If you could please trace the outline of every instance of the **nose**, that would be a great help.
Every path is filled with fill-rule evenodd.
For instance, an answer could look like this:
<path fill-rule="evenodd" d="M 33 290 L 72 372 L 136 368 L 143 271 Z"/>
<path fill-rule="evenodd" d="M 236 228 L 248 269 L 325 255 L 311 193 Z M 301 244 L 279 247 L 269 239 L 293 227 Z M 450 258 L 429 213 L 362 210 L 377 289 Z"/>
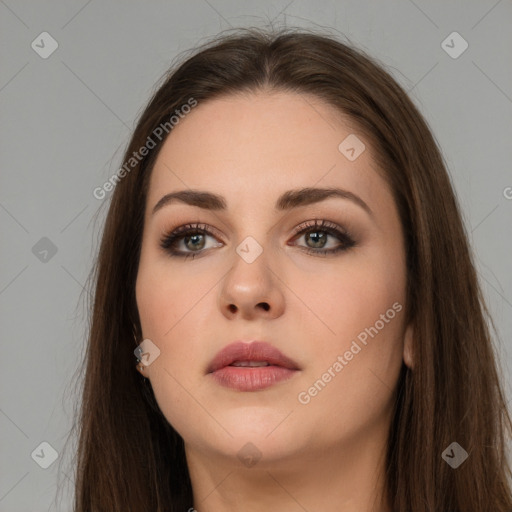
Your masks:
<path fill-rule="evenodd" d="M 249 263 L 237 255 L 232 267 L 224 277 L 221 287 L 219 300 L 222 313 L 229 319 L 242 318 L 247 320 L 261 318 L 273 319 L 283 315 L 285 303 L 282 280 L 270 267 L 264 251 L 257 259 Z"/>

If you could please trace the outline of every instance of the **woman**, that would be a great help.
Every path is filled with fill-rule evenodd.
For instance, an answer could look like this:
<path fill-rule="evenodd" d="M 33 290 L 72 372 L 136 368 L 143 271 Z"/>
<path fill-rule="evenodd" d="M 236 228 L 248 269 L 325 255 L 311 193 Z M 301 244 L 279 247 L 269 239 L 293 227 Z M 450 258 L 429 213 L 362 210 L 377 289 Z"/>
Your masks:
<path fill-rule="evenodd" d="M 487 325 L 487 314 L 458 207 L 442 157 L 424 119 L 397 83 L 369 56 L 328 36 L 296 30 L 273 33 L 252 29 L 225 35 L 200 48 L 166 76 L 137 123 L 122 166 L 110 182 L 115 184 L 95 272 L 95 291 L 80 419 L 75 511 L 149 511 L 314 510 L 376 512 L 512 511 L 506 443 L 511 427 Z"/>

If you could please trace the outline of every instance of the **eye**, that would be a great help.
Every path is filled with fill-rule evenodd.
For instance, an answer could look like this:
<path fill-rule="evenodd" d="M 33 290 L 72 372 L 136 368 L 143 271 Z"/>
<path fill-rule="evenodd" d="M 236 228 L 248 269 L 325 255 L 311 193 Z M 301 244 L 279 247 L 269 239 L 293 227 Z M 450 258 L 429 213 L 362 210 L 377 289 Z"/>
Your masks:
<path fill-rule="evenodd" d="M 206 243 L 204 239 L 208 236 L 214 237 L 213 233 L 208 230 L 206 225 L 194 224 L 187 224 L 176 229 L 163 237 L 160 243 L 161 247 L 167 251 L 173 256 L 183 257 L 185 259 L 189 257 L 193 258 L 204 251 Z M 178 250 L 177 247 L 183 244 L 186 250 Z M 187 250 L 191 250 L 193 252 L 187 252 Z"/>
<path fill-rule="evenodd" d="M 356 245 L 355 241 L 347 231 L 328 221 L 322 220 L 316 220 L 312 222 L 305 223 L 298 227 L 295 234 L 300 236 L 295 236 L 294 241 L 304 237 L 306 242 L 309 246 L 303 248 L 308 253 L 324 255 L 333 254 L 350 249 Z M 329 237 L 333 238 L 337 238 L 340 242 L 336 247 L 326 248 Z"/>

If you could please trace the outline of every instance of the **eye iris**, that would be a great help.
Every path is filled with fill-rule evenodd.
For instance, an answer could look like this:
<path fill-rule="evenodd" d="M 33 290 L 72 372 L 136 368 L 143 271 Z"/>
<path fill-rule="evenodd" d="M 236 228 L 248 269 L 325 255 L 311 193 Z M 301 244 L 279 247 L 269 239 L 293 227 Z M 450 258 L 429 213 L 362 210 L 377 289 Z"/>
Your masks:
<path fill-rule="evenodd" d="M 194 235 L 184 237 L 184 242 L 188 249 L 202 249 L 204 246 L 204 239 L 203 235 L 198 233 L 199 234 L 192 234 Z M 202 244 L 200 246 L 196 245 L 189 246 L 188 243 L 189 240 L 197 240 L 197 237 L 203 237 L 202 241 L 201 239 Z"/>
<path fill-rule="evenodd" d="M 316 248 L 322 247 L 325 245 L 326 237 L 327 236 L 325 232 L 319 231 L 312 231 L 314 232 L 307 233 L 306 236 L 306 240 L 309 241 L 313 240 L 314 246 Z"/>

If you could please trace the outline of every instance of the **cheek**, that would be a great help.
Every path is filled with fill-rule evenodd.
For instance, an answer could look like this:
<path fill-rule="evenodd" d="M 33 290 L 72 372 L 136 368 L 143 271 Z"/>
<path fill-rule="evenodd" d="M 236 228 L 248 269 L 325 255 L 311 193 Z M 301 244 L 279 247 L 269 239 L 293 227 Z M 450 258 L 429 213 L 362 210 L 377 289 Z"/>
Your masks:
<path fill-rule="evenodd" d="M 166 393 L 177 387 L 168 382 L 169 374 L 160 382 L 160 374 L 157 383 L 156 376 L 166 370 L 188 389 L 199 372 L 205 345 L 211 337 L 211 318 L 215 312 L 212 298 L 216 292 L 219 278 L 216 273 L 212 273 L 208 265 L 194 273 L 183 271 L 183 267 L 175 264 L 169 260 L 152 256 L 150 264 L 141 259 L 136 286 L 136 296 L 143 337 L 151 340 L 160 349 L 160 356 L 152 363 L 149 374 L 156 391 L 161 383 Z"/>
<path fill-rule="evenodd" d="M 301 388 L 301 400 L 310 402 L 302 406 L 305 415 L 310 418 L 320 418 L 325 438 L 339 439 L 341 431 L 350 438 L 366 426 L 379 423 L 390 410 L 394 390 L 402 363 L 402 344 L 401 335 L 405 308 L 401 282 L 387 272 L 384 267 L 363 265 L 360 269 L 351 268 L 351 272 L 326 281 L 324 299 L 318 295 L 312 296 L 313 304 L 322 311 L 318 314 L 329 327 L 322 330 L 326 335 L 317 340 L 316 349 Z"/>
<path fill-rule="evenodd" d="M 136 285 L 136 299 L 144 337 L 150 337 L 171 339 L 174 326 L 178 325 L 194 308 L 200 299 L 211 289 L 216 282 L 207 276 L 196 279 L 192 276 L 187 276 L 182 272 L 177 271 L 170 261 L 153 258 L 151 264 L 147 264 L 141 259 Z"/>
<path fill-rule="evenodd" d="M 302 301 L 299 306 L 302 312 L 295 317 L 302 323 L 303 329 L 308 324 L 310 333 L 314 324 L 316 332 L 320 333 L 327 347 L 336 344 L 338 348 L 342 347 L 366 328 L 371 326 L 397 302 L 403 305 L 405 290 L 405 277 L 403 263 L 395 248 L 393 255 L 382 250 L 354 253 L 339 265 L 328 269 L 323 273 L 317 273 L 314 279 L 302 272 L 289 278 L 294 284 L 294 292 Z M 386 327 L 386 331 L 390 330 L 391 321 Z"/>
<path fill-rule="evenodd" d="M 321 390 L 314 400 L 320 409 L 334 403 L 343 404 L 341 408 L 329 408 L 334 417 L 342 410 L 360 415 L 360 404 L 367 403 L 369 415 L 379 415 L 390 399 L 402 362 L 402 334 L 405 306 L 405 264 L 396 244 L 388 248 L 384 246 L 356 254 L 345 260 L 335 272 L 330 272 L 316 281 L 317 286 L 312 287 L 310 281 L 303 280 L 302 292 L 307 298 L 307 304 L 316 315 L 315 321 L 316 331 L 324 334 L 315 336 L 317 349 L 308 374 L 308 385 L 312 385 L 324 375 L 329 382 L 324 390 L 319 383 Z M 337 376 L 332 378 L 325 372 L 330 369 Z M 313 336 L 311 325 L 308 332 Z"/>
<path fill-rule="evenodd" d="M 165 294 L 167 287 L 165 282 L 153 275 L 141 269 L 137 278 L 136 291 L 136 298 L 142 330 L 142 334 L 146 338 L 154 339 L 161 338 L 176 321 L 177 311 L 171 294 Z"/>
<path fill-rule="evenodd" d="M 185 433 L 191 428 L 190 421 L 191 416 L 200 416 L 201 411 L 196 409 L 197 405 L 186 390 L 194 388 L 194 372 L 189 370 L 197 368 L 199 349 L 197 345 L 200 341 L 196 335 L 197 325 L 194 307 L 206 292 L 198 285 L 191 288 L 182 285 L 183 277 L 168 269 L 158 268 L 158 263 L 151 264 L 151 271 L 144 265 L 140 266 L 136 287 L 136 296 L 143 337 L 148 338 L 159 348 L 160 353 L 148 369 L 148 374 L 157 404 L 169 423 L 180 433 Z"/>

